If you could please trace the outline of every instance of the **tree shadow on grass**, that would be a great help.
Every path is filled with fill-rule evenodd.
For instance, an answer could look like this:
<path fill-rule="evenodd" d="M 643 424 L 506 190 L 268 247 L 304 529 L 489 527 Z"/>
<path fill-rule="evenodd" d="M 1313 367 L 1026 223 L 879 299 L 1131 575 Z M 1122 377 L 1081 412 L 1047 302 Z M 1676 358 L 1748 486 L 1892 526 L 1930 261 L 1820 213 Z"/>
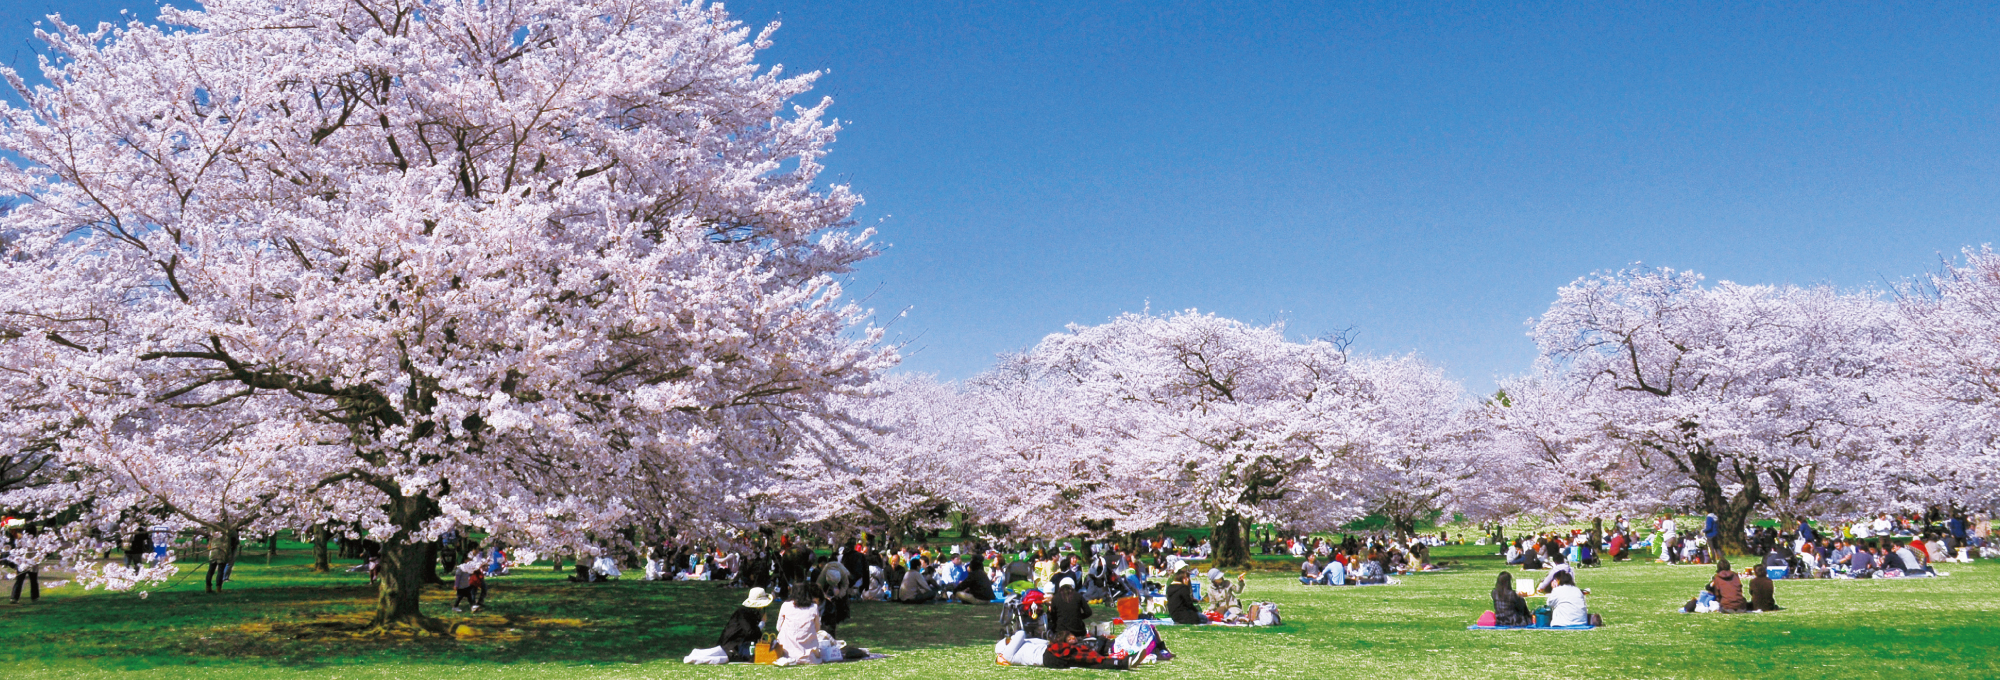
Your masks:
<path fill-rule="evenodd" d="M 332 582 L 313 583 L 310 578 L 256 581 L 213 595 L 180 587 L 152 593 L 144 600 L 129 592 L 70 595 L 0 615 L 0 634 L 16 641 L 0 651 L 0 661 L 80 662 L 107 669 L 264 666 L 310 668 L 376 663 L 499 664 L 522 662 L 562 664 L 642 663 L 683 656 L 692 649 L 714 646 L 721 626 L 747 592 L 706 583 L 658 583 L 627 581 L 598 584 L 571 583 L 548 571 L 535 571 L 491 579 L 486 611 L 451 612 L 452 590 L 434 587 L 423 592 L 424 611 L 445 621 L 456 634 L 447 637 L 386 635 L 366 630 L 375 600 L 375 588 L 356 578 L 318 577 Z M 854 603 L 851 620 L 837 629 L 841 638 L 861 646 L 888 652 L 989 643 L 999 637 L 999 605 Z M 774 627 L 778 606 L 765 610 Z"/>

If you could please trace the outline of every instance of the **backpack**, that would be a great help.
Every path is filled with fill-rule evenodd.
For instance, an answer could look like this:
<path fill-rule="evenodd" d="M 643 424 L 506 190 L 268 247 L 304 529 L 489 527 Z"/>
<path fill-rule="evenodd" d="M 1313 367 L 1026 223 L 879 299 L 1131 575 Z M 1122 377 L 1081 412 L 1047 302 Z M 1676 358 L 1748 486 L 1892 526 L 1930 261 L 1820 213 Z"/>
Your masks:
<path fill-rule="evenodd" d="M 1275 603 L 1267 602 L 1261 602 L 1251 605 L 1251 622 L 1256 626 L 1271 626 L 1282 625 L 1282 621 L 1278 607 Z"/>

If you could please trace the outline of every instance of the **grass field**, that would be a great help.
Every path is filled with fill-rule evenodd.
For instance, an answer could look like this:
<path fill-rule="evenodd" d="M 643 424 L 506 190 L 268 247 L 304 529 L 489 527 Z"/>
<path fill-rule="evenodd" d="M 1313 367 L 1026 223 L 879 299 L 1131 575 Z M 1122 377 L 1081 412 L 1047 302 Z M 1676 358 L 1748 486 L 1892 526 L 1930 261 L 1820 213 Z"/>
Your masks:
<path fill-rule="evenodd" d="M 570 584 L 544 568 L 493 580 L 490 613 L 453 614 L 444 588 L 426 595 L 430 611 L 476 632 L 460 639 L 407 641 L 356 638 L 348 627 L 365 616 L 370 590 L 363 575 L 310 573 L 298 545 L 266 567 L 261 556 L 246 559 L 225 595 L 204 595 L 198 573 L 140 599 L 135 593 L 82 592 L 74 586 L 45 592 L 41 604 L 0 607 L 0 675 L 17 677 L 408 678 L 456 674 L 479 678 L 824 677 L 1005 677 L 1057 672 L 992 665 L 997 609 L 991 606 L 858 604 L 840 637 L 896 656 L 886 661 L 805 668 L 683 666 L 678 660 L 692 648 L 708 646 L 742 592 L 703 584 Z M 1712 568 L 1629 563 L 1582 571 L 1579 579 L 1608 626 L 1592 632 L 1470 632 L 1462 629 L 1484 610 L 1498 562 L 1476 546 L 1451 546 L 1435 554 L 1464 564 L 1451 572 L 1411 575 L 1398 587 L 1302 588 L 1285 572 L 1254 574 L 1249 596 L 1280 603 L 1288 625 L 1276 628 L 1162 629 L 1179 659 L 1135 671 L 1143 676 L 1185 678 L 1337 676 L 1395 678 L 2000 677 L 2000 563 L 1946 565 L 1951 578 L 1889 581 L 1783 581 L 1776 592 L 1783 613 L 1685 616 L 1675 610 L 1706 582 Z"/>

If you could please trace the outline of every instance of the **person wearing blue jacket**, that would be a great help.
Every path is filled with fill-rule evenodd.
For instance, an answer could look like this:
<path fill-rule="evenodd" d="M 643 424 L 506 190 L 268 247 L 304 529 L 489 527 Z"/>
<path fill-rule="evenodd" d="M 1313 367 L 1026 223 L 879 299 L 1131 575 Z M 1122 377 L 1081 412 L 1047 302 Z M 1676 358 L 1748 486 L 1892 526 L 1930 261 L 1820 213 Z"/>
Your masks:
<path fill-rule="evenodd" d="M 1719 524 L 1717 516 L 1713 513 L 1706 514 L 1704 530 L 1704 534 L 1711 546 L 1717 545 L 1717 541 L 1719 536 Z"/>

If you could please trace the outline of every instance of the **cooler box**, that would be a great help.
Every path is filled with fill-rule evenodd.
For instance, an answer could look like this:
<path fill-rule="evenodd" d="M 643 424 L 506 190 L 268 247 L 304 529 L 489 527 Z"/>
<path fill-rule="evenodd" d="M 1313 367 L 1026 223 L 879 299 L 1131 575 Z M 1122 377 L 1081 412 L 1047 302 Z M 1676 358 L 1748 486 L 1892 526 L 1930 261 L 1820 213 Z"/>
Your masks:
<path fill-rule="evenodd" d="M 1135 597 L 1127 597 L 1117 600 L 1116 605 L 1119 618 L 1126 620 L 1137 620 L 1141 611 L 1139 598 Z"/>
<path fill-rule="evenodd" d="M 1789 571 L 1789 567 L 1766 567 L 1766 573 L 1767 577 L 1773 580 L 1782 580 L 1788 577 Z"/>

